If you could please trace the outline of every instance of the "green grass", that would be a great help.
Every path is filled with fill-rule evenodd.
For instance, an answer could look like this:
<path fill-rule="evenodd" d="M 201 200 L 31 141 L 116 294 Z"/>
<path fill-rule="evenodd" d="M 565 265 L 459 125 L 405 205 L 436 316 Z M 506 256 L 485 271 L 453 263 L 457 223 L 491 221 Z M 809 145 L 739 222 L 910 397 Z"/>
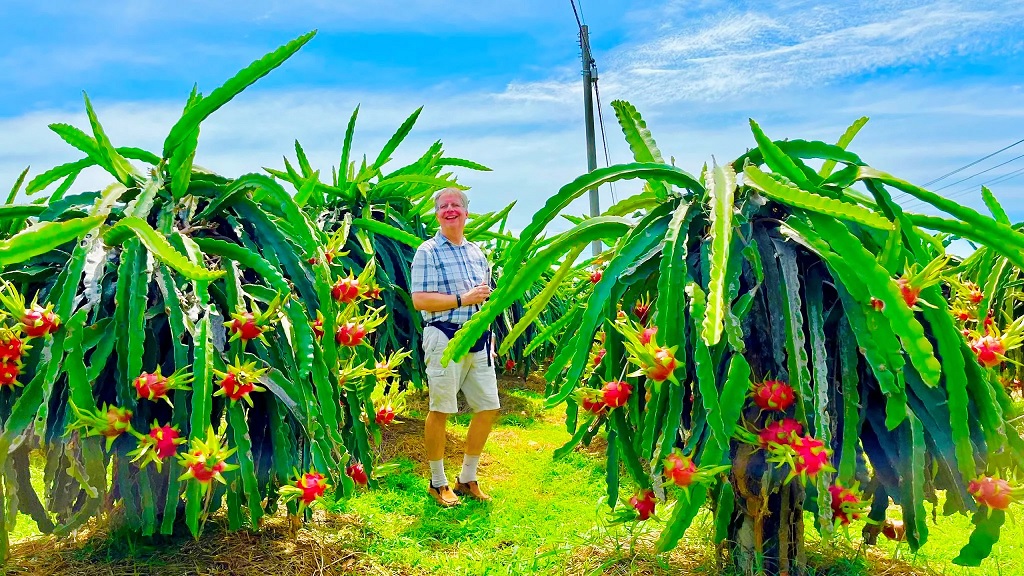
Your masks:
<path fill-rule="evenodd" d="M 254 536 L 228 534 L 214 521 L 198 544 L 182 537 L 149 544 L 133 539 L 128 549 L 122 534 L 100 535 L 65 552 L 75 563 L 75 573 L 176 573 L 170 567 L 184 557 L 214 574 L 227 564 L 238 574 L 304 573 L 320 563 L 339 566 L 338 572 L 447 575 L 478 574 L 719 574 L 708 535 L 713 531 L 709 512 L 701 512 L 680 548 L 668 555 L 653 556 L 652 545 L 663 525 L 653 521 L 623 526 L 606 526 L 603 450 L 581 450 L 552 462 L 552 451 L 568 440 L 561 410 L 544 410 L 542 396 L 534 390 L 503 389 L 504 408 L 481 460 L 480 483 L 495 499 L 487 504 L 469 501 L 453 509 L 439 509 L 427 495 L 426 467 L 414 452 L 420 444 L 412 422 L 395 425 L 406 454 L 394 457 L 397 471 L 383 478 L 377 490 L 363 490 L 348 500 L 332 502 L 299 532 L 288 532 L 280 520 Z M 953 576 L 1024 574 L 1024 533 L 1011 516 L 992 555 L 979 569 L 965 569 L 949 563 L 970 535 L 970 521 L 962 517 L 938 517 L 938 524 L 929 524 L 930 538 L 923 552 L 914 555 L 905 547 L 883 539 L 870 551 L 871 558 L 901 559 L 914 566 Z M 858 556 L 860 525 L 851 526 L 849 541 L 842 534 L 830 545 L 821 545 L 809 517 L 807 530 L 809 559 L 819 568 L 814 574 L 857 576 L 881 573 L 879 568 Z M 449 427 L 456 444 L 465 438 L 469 415 L 452 417 Z M 13 539 L 36 537 L 33 521 L 21 515 Z M 448 477 L 454 477 L 461 463 L 458 457 L 447 459 Z M 409 416 L 414 417 L 423 400 L 412 400 Z M 659 505 L 658 517 L 669 518 L 669 509 Z M 237 554 L 253 556 L 249 564 L 241 564 Z M 296 563 L 300 555 L 311 559 L 300 569 Z M 630 491 L 630 483 L 623 477 L 622 492 Z M 908 574 L 905 564 L 897 574 Z"/>

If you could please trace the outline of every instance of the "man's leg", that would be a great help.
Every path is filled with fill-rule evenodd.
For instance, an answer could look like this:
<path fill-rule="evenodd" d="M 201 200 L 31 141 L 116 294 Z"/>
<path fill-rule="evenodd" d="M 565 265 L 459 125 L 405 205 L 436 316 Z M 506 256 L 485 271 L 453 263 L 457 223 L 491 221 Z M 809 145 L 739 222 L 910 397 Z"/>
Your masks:
<path fill-rule="evenodd" d="M 424 333 L 425 363 L 427 367 L 429 406 L 424 428 L 424 446 L 431 473 L 429 493 L 441 506 L 452 506 L 459 503 L 459 499 L 449 487 L 443 463 L 446 439 L 446 424 L 448 414 L 457 412 L 456 393 L 457 395 L 458 366 L 453 364 L 446 368 L 440 366 L 440 356 L 448 339 L 435 328 L 427 328 Z"/>
<path fill-rule="evenodd" d="M 477 480 L 477 466 L 484 446 L 499 412 L 499 404 L 496 377 L 493 365 L 487 365 L 486 358 L 487 351 L 474 355 L 466 380 L 462 385 L 462 390 L 465 394 L 468 402 L 475 412 L 470 424 L 467 434 L 463 467 L 457 479 L 455 490 L 457 494 L 467 494 L 479 500 L 490 500 L 489 496 L 480 490 Z"/>

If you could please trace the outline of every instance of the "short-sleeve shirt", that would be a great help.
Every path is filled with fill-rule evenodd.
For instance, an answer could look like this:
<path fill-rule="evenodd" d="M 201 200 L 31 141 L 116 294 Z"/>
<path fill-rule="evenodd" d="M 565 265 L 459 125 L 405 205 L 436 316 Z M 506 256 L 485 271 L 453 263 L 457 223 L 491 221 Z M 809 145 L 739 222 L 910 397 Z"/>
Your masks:
<path fill-rule="evenodd" d="M 454 244 L 439 231 L 435 236 L 423 242 L 416 251 L 411 268 L 411 292 L 432 292 L 452 295 L 465 293 L 475 286 L 489 282 L 490 274 L 490 265 L 482 250 L 475 244 L 467 240 L 460 246 Z M 445 321 L 462 325 L 480 308 L 476 305 L 465 305 L 459 308 L 437 312 L 420 311 L 425 322 Z"/>

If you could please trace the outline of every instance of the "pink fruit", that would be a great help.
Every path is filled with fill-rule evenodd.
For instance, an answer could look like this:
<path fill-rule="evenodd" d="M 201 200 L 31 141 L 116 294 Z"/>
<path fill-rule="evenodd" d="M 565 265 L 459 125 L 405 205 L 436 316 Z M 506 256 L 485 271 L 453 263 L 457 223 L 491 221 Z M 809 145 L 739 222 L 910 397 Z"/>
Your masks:
<path fill-rule="evenodd" d="M 156 400 L 166 398 L 168 390 L 168 383 L 166 378 L 158 374 L 144 372 L 134 380 L 134 384 L 138 397 L 150 400 Z"/>
<path fill-rule="evenodd" d="M 295 485 L 303 492 L 300 498 L 302 502 L 307 505 L 311 504 L 323 495 L 326 490 L 328 485 L 324 476 L 315 471 L 303 474 L 297 481 Z"/>
<path fill-rule="evenodd" d="M 240 339 L 244 342 L 260 337 L 263 332 L 263 328 L 256 324 L 254 315 L 250 312 L 246 312 L 235 318 L 230 324 L 230 330 L 233 334 L 237 334 Z"/>
<path fill-rule="evenodd" d="M 614 409 L 625 405 L 632 391 L 631 386 L 627 383 L 623 381 L 612 381 L 605 384 L 603 388 L 603 401 L 608 407 Z"/>
<path fill-rule="evenodd" d="M 658 382 L 664 381 L 672 375 L 677 366 L 677 362 L 672 352 L 666 348 L 660 347 L 655 349 L 653 356 L 654 356 L 655 364 L 644 369 L 645 375 L 651 380 Z"/>
<path fill-rule="evenodd" d="M 333 299 L 341 303 L 348 303 L 352 302 L 358 297 L 360 288 L 358 280 L 350 276 L 347 278 L 340 278 L 332 288 L 331 293 Z"/>
<path fill-rule="evenodd" d="M 516 362 L 511 358 L 506 360 L 504 368 L 506 373 L 511 373 L 515 370 Z"/>
<path fill-rule="evenodd" d="M 155 453 L 157 457 L 162 460 L 175 454 L 178 445 L 184 442 L 180 437 L 178 430 L 171 426 L 166 425 L 164 426 L 155 426 L 151 428 L 149 435 L 153 440 Z"/>
<path fill-rule="evenodd" d="M 767 449 L 773 444 L 786 445 L 790 444 L 800 436 L 803 432 L 802 425 L 796 420 L 792 418 L 787 418 L 767 425 L 759 434 L 759 443 L 762 448 Z"/>
<path fill-rule="evenodd" d="M 223 391 L 225 396 L 233 401 L 237 401 L 245 397 L 254 390 L 254 384 L 245 378 L 239 379 L 237 374 L 228 369 L 227 375 L 218 383 Z"/>
<path fill-rule="evenodd" d="M 645 328 L 640 334 L 639 339 L 640 343 L 646 345 L 650 343 L 653 339 L 657 332 L 657 327 Z"/>
<path fill-rule="evenodd" d="M 795 398 L 794 392 L 791 386 L 781 381 L 775 380 L 767 380 L 756 386 L 755 386 L 752 394 L 755 404 L 763 410 L 783 412 L 793 405 Z"/>
<path fill-rule="evenodd" d="M 588 398 L 583 398 L 581 406 L 585 411 L 595 414 L 599 414 L 603 412 L 606 408 L 606 404 L 601 400 L 591 400 Z"/>
<path fill-rule="evenodd" d="M 348 322 L 338 327 L 335 336 L 336 343 L 340 345 L 349 346 L 358 346 L 363 340 L 367 333 L 365 326 L 355 322 Z"/>
<path fill-rule="evenodd" d="M 628 500 L 630 504 L 636 511 L 641 521 L 648 519 L 655 511 L 657 501 L 652 490 L 641 490 Z"/>
<path fill-rule="evenodd" d="M 6 387 L 10 387 L 12 388 L 18 384 L 17 378 L 20 374 L 20 366 L 15 362 L 11 362 L 4 360 L 0 362 L 0 388 Z"/>
<path fill-rule="evenodd" d="M 603 274 L 600 269 L 595 269 L 590 275 L 590 280 L 593 284 L 597 284 L 602 278 Z"/>
<path fill-rule="evenodd" d="M 126 431 L 130 426 L 130 422 L 133 414 L 131 410 L 109 406 L 105 415 L 106 417 L 106 427 L 100 431 L 101 435 L 109 439 L 118 437 Z"/>
<path fill-rule="evenodd" d="M 695 464 L 688 456 L 673 453 L 665 458 L 663 467 L 665 476 L 668 482 L 684 488 L 690 486 L 693 482 L 694 474 L 698 471 Z"/>
<path fill-rule="evenodd" d="M 385 406 L 378 410 L 375 416 L 375 421 L 377 425 L 387 425 L 391 424 L 395 417 L 395 412 L 391 406 Z"/>
<path fill-rule="evenodd" d="M 1014 499 L 1012 489 L 1007 480 L 987 476 L 983 476 L 969 482 L 968 487 L 968 491 L 975 499 L 979 505 L 999 510 L 1006 510 Z"/>
<path fill-rule="evenodd" d="M 5 360 L 16 361 L 20 359 L 24 351 L 22 340 L 17 335 L 14 331 L 3 330 L 0 334 L 0 360 Z"/>
<path fill-rule="evenodd" d="M 25 333 L 30 338 L 40 337 L 56 332 L 60 324 L 60 319 L 49 307 L 45 309 L 38 305 L 35 305 L 31 308 L 25 309 L 21 321 L 24 326 Z"/>
<path fill-rule="evenodd" d="M 643 301 L 637 301 L 633 309 L 633 314 L 637 317 L 640 324 L 645 325 L 647 324 L 650 308 L 650 303 Z"/>
<path fill-rule="evenodd" d="M 858 491 L 836 484 L 829 487 L 829 491 L 831 496 L 831 506 L 833 513 L 833 517 L 840 520 L 843 525 L 849 525 L 852 520 L 856 520 L 861 517 L 864 504 Z"/>
<path fill-rule="evenodd" d="M 368 476 L 362 463 L 358 462 L 351 465 L 346 468 L 346 473 L 356 484 L 365 485 L 368 483 Z"/>
<path fill-rule="evenodd" d="M 978 362 L 984 367 L 989 368 L 997 366 L 1003 362 L 1003 355 L 1006 350 L 1004 345 L 1001 339 L 990 335 L 975 338 L 969 345 L 976 355 Z"/>
<path fill-rule="evenodd" d="M 805 475 L 812 478 L 829 466 L 829 455 L 822 440 L 809 436 L 803 436 L 795 439 L 789 446 L 795 451 L 793 472 L 798 475 Z"/>

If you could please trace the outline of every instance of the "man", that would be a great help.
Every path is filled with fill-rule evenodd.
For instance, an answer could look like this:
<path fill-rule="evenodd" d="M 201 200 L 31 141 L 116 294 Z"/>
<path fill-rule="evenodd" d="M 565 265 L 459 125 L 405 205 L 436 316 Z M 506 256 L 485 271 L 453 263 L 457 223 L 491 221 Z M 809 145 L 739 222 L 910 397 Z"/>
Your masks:
<path fill-rule="evenodd" d="M 490 266 L 483 252 L 464 236 L 469 200 L 458 188 L 447 188 L 434 194 L 435 213 L 440 225 L 440 232 L 420 245 L 414 257 L 411 274 L 411 294 L 414 307 L 422 312 L 424 321 L 423 342 L 429 394 L 429 410 L 425 424 L 425 448 L 431 471 L 429 493 L 440 506 L 448 507 L 460 504 L 459 495 L 487 502 L 491 498 L 480 489 L 477 479 L 477 468 L 482 450 L 498 413 L 499 405 L 495 370 L 492 362 L 490 335 L 486 333 L 459 362 L 453 361 L 445 368 L 440 362 L 443 351 L 457 329 L 464 324 L 490 295 Z M 474 413 L 467 434 L 463 464 L 453 490 L 449 487 L 443 461 L 445 448 L 447 416 L 458 411 L 456 395 L 461 390 Z"/>

